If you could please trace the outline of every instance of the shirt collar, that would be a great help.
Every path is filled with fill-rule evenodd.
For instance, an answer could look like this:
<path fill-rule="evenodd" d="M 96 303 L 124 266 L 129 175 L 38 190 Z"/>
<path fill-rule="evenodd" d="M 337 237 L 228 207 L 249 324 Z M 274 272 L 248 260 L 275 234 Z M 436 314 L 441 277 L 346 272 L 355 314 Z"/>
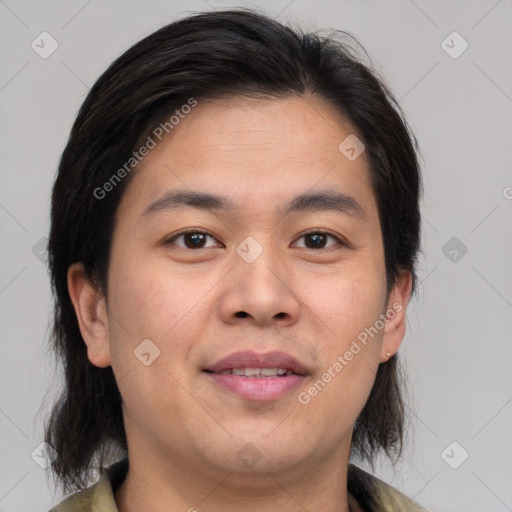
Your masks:
<path fill-rule="evenodd" d="M 388 484 L 358 467 L 353 464 L 349 464 L 347 477 L 348 491 L 355 499 L 365 512 L 392 512 L 398 510 L 405 512 L 426 512 L 426 510 L 409 498 Z M 103 512 L 118 512 L 114 496 L 115 490 L 125 480 L 128 470 L 128 459 L 126 458 L 106 468 L 98 482 L 86 489 L 76 493 L 49 512 L 95 512 L 99 509 Z"/>

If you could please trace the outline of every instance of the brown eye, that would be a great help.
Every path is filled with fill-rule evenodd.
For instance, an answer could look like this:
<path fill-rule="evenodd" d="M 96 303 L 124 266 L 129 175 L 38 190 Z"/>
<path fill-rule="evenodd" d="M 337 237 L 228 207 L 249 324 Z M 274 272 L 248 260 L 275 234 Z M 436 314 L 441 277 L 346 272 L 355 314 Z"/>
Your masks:
<path fill-rule="evenodd" d="M 320 250 L 330 249 L 333 245 L 326 247 L 329 238 L 341 245 L 345 244 L 337 237 L 328 233 L 321 231 L 314 231 L 305 234 L 301 236 L 299 240 L 301 239 L 305 239 L 305 243 L 304 248 Z"/>
<path fill-rule="evenodd" d="M 200 249 L 205 248 L 214 247 L 215 245 L 206 246 L 207 239 L 210 238 L 213 240 L 215 240 L 212 236 L 205 232 L 197 230 L 188 230 L 180 233 L 176 235 L 166 242 L 168 244 L 175 244 L 185 249 Z M 175 242 L 180 239 L 184 240 L 181 244 Z"/>

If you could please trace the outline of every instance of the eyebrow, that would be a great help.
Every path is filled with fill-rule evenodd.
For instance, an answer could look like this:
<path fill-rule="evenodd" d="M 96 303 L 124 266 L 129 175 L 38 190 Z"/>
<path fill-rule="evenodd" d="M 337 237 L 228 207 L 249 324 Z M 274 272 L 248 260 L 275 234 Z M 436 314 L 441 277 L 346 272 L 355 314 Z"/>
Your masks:
<path fill-rule="evenodd" d="M 278 206 L 277 211 L 283 216 L 293 212 L 330 211 L 335 211 L 352 216 L 361 220 L 365 220 L 364 208 L 353 198 L 342 193 L 329 190 L 321 190 L 298 195 L 284 206 Z M 240 208 L 228 197 L 205 192 L 178 189 L 174 189 L 167 192 L 145 209 L 142 215 L 144 217 L 151 216 L 157 213 L 178 209 L 193 208 L 203 210 L 222 210 L 233 212 Z"/>

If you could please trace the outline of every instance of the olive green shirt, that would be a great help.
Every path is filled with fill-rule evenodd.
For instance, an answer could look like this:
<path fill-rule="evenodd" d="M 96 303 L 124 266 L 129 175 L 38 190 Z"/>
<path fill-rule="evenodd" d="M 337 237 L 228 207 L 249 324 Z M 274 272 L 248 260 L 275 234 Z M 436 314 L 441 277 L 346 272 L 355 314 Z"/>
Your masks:
<path fill-rule="evenodd" d="M 384 482 L 350 463 L 348 470 L 348 490 L 365 512 L 427 512 L 426 510 L 397 490 Z M 53 508 L 50 512 L 118 512 L 114 497 L 114 491 L 125 479 L 128 469 L 128 459 L 123 460 L 106 468 L 98 482 L 86 489 L 75 493 Z"/>

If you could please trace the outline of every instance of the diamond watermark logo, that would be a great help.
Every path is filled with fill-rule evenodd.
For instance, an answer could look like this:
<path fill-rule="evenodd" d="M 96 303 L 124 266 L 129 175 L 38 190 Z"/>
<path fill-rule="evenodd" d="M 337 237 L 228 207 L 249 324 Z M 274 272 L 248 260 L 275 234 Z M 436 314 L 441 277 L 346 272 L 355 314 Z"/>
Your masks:
<path fill-rule="evenodd" d="M 251 442 L 247 442 L 237 453 L 237 457 L 246 467 L 250 468 L 254 467 L 261 458 L 262 454 L 260 450 Z"/>
<path fill-rule="evenodd" d="M 145 339 L 135 348 L 134 353 L 135 357 L 141 361 L 144 366 L 149 366 L 160 356 L 161 352 L 158 346 L 149 339 Z"/>
<path fill-rule="evenodd" d="M 457 59 L 466 51 L 469 46 L 468 42 L 462 37 L 460 33 L 453 31 L 443 40 L 441 44 L 441 48 L 453 59 Z"/>
<path fill-rule="evenodd" d="M 236 248 L 236 252 L 249 264 L 255 261 L 263 252 L 263 248 L 253 237 L 249 236 L 242 241 Z"/>
<path fill-rule="evenodd" d="M 469 454 L 464 448 L 464 447 L 457 442 L 453 440 L 441 453 L 441 457 L 452 469 L 456 469 L 460 467 L 468 458 Z"/>
<path fill-rule="evenodd" d="M 443 253 L 448 259 L 454 263 L 459 262 L 465 255 L 468 251 L 468 247 L 457 237 L 452 237 L 441 249 Z"/>
<path fill-rule="evenodd" d="M 47 252 L 46 254 L 48 239 L 47 237 L 42 237 L 32 248 L 32 252 L 42 263 L 46 263 L 47 259 Z"/>
<path fill-rule="evenodd" d="M 49 468 L 53 462 L 57 459 L 58 455 L 56 450 L 48 443 L 42 442 L 32 451 L 31 456 L 34 461 L 43 469 Z"/>
<path fill-rule="evenodd" d="M 43 59 L 49 58 L 58 48 L 58 43 L 47 31 L 43 31 L 33 40 L 31 44 L 31 48 Z"/>
<path fill-rule="evenodd" d="M 354 161 L 365 151 L 365 145 L 355 134 L 351 134 L 343 140 L 338 147 L 339 151 L 350 161 Z"/>

